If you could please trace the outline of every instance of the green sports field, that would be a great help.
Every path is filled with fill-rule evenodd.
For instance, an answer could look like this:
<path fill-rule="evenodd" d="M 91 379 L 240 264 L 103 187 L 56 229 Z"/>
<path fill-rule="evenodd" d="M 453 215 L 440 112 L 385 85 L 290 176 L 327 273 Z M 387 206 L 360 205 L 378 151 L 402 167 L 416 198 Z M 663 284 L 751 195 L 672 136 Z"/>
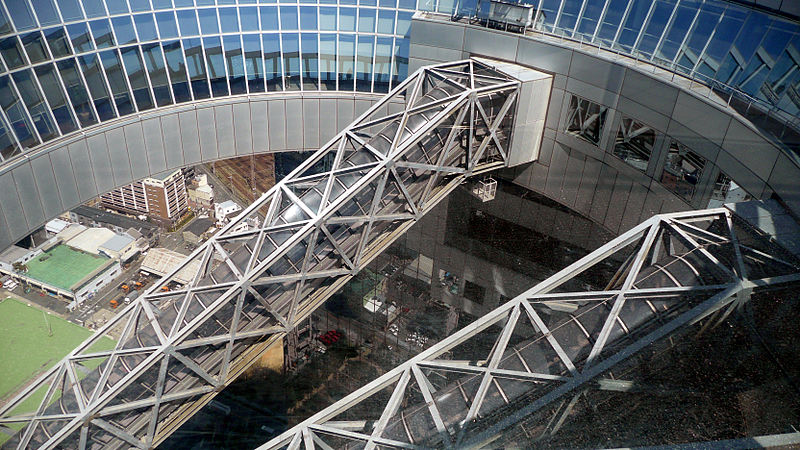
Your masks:
<path fill-rule="evenodd" d="M 75 250 L 65 245 L 58 245 L 38 256 L 27 263 L 28 270 L 26 275 L 46 283 L 66 290 L 106 262 L 106 258 Z"/>
<path fill-rule="evenodd" d="M 41 310 L 15 299 L 9 298 L 0 302 L 0 400 L 5 400 L 20 388 L 24 383 L 35 375 L 45 371 L 50 368 L 91 335 L 91 331 L 53 315 L 45 313 Z M 110 339 L 104 338 L 91 349 L 97 351 L 113 348 L 115 343 Z"/>

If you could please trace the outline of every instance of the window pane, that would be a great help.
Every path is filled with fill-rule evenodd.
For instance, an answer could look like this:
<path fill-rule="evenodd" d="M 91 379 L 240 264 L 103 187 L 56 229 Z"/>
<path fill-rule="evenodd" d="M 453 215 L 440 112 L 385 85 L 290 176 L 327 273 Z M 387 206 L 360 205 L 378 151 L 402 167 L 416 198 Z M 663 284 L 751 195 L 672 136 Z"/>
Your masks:
<path fill-rule="evenodd" d="M 216 9 L 202 9 L 198 10 L 198 14 L 200 25 L 201 30 L 203 34 L 214 34 L 219 33 L 219 26 L 218 26 Z"/>
<path fill-rule="evenodd" d="M 9 69 L 13 69 L 25 65 L 25 61 L 20 43 L 16 37 L 10 37 L 0 41 L 0 51 Z"/>
<path fill-rule="evenodd" d="M 0 7 L 0 35 L 8 34 L 13 32 L 10 20 L 6 15 L 4 11 Z"/>
<path fill-rule="evenodd" d="M 219 15 L 221 26 L 221 30 L 223 33 L 238 32 L 239 28 L 237 10 L 236 8 L 219 8 Z"/>
<path fill-rule="evenodd" d="M 324 90 L 336 90 L 336 34 L 322 34 L 320 37 L 320 57 L 319 62 L 320 68 L 321 88 Z"/>
<path fill-rule="evenodd" d="M 301 29 L 306 30 L 317 30 L 317 7 L 308 7 L 304 6 L 300 8 L 300 25 Z"/>
<path fill-rule="evenodd" d="M 339 77 L 339 82 L 338 89 L 344 91 L 350 91 L 354 90 L 355 48 L 355 36 L 349 35 L 339 35 L 339 41 L 338 45 L 339 51 L 339 65 L 338 69 Z"/>
<path fill-rule="evenodd" d="M 154 19 L 152 14 L 142 14 L 134 16 L 134 20 L 139 38 L 139 42 L 144 42 L 158 39 Z"/>
<path fill-rule="evenodd" d="M 180 28 L 180 32 L 182 36 L 191 36 L 199 34 L 199 30 L 197 20 L 196 12 L 193 10 L 178 10 L 177 13 L 177 17 Z"/>
<path fill-rule="evenodd" d="M 44 30 L 44 34 L 54 58 L 72 55 L 69 45 L 67 41 L 66 34 L 63 28 L 60 27 L 47 30 Z"/>
<path fill-rule="evenodd" d="M 112 25 L 119 45 L 123 45 L 136 42 L 136 37 L 131 19 L 128 15 L 119 17 L 112 18 Z"/>
<path fill-rule="evenodd" d="M 691 201 L 706 164 L 706 160 L 683 145 L 673 139 L 671 141 L 668 153 L 660 180 L 663 185 L 687 201 Z"/>
<path fill-rule="evenodd" d="M 383 34 L 394 34 L 395 11 L 389 10 L 379 10 L 377 28 L 377 32 Z"/>
<path fill-rule="evenodd" d="M 155 43 L 142 46 L 142 53 L 147 70 L 149 74 L 151 86 L 158 106 L 164 106 L 172 104 L 172 100 L 163 57 L 160 45 Z"/>
<path fill-rule="evenodd" d="M 293 6 L 281 6 L 280 9 L 280 21 L 282 30 L 298 30 L 298 23 L 297 8 Z"/>
<path fill-rule="evenodd" d="M 392 38 L 378 38 L 377 40 L 375 62 L 375 67 L 374 92 L 389 92 L 392 45 L 393 41 Z"/>
<path fill-rule="evenodd" d="M 358 27 L 358 32 L 375 33 L 376 9 L 369 9 L 361 8 L 359 12 Z"/>
<path fill-rule="evenodd" d="M 261 20 L 261 29 L 265 31 L 273 31 L 278 30 L 278 15 L 276 7 L 261 7 L 259 8 Z"/>
<path fill-rule="evenodd" d="M 67 21 L 84 19 L 83 14 L 77 0 L 56 0 L 59 9 L 64 20 Z"/>
<path fill-rule="evenodd" d="M 178 36 L 178 30 L 174 14 L 174 13 L 170 11 L 168 12 L 162 12 L 156 13 L 156 20 L 158 27 L 159 34 L 162 39 L 170 38 L 174 38 Z"/>
<path fill-rule="evenodd" d="M 358 36 L 358 51 L 356 63 L 356 90 L 367 92 L 371 91 L 372 68 L 373 54 L 375 39 L 373 36 Z"/>
<path fill-rule="evenodd" d="M 318 36 L 317 34 L 303 34 L 301 37 L 302 63 L 303 77 L 303 85 L 305 90 L 314 90 L 318 89 L 318 46 L 317 42 Z"/>
<path fill-rule="evenodd" d="M 119 115 L 122 116 L 135 112 L 132 99 L 124 76 L 117 49 L 100 53 L 101 62 L 104 68 L 107 79 L 110 86 Z"/>
<path fill-rule="evenodd" d="M 191 82 L 192 91 L 195 99 L 204 99 L 210 97 L 210 92 L 206 74 L 204 58 L 202 51 L 201 42 L 199 38 L 187 39 L 182 41 L 183 45 L 187 68 Z"/>
<path fill-rule="evenodd" d="M 176 103 L 191 101 L 191 96 L 189 88 L 189 84 L 181 46 L 179 40 L 162 44 L 170 80 L 171 80 L 173 93 Z"/>
<path fill-rule="evenodd" d="M 157 10 L 162 9 L 167 9 L 172 8 L 172 4 L 171 0 L 152 0 L 153 8 Z"/>
<path fill-rule="evenodd" d="M 27 2 L 18 0 L 6 0 L 5 3 L 12 20 L 18 31 L 37 27 L 36 23 L 33 15 L 29 8 Z"/>
<path fill-rule="evenodd" d="M 81 79 L 74 59 L 59 61 L 57 65 L 66 90 L 78 119 L 82 127 L 85 127 L 97 123 L 96 118 L 90 104 L 90 99 Z"/>
<path fill-rule="evenodd" d="M 339 8 L 339 31 L 355 31 L 356 19 L 356 8 Z"/>
<path fill-rule="evenodd" d="M 247 34 L 242 36 L 243 41 L 245 66 L 247 76 L 249 93 L 264 92 L 265 88 L 263 63 L 261 47 L 261 36 L 254 34 Z"/>
<path fill-rule="evenodd" d="M 100 118 L 101 122 L 115 117 L 115 113 L 111 104 L 111 100 L 109 96 L 96 54 L 90 54 L 78 58 L 83 75 L 89 89 L 90 94 L 94 101 L 95 108 Z"/>
<path fill-rule="evenodd" d="M 70 37 L 73 49 L 77 53 L 81 53 L 92 50 L 94 46 L 89 33 L 86 23 L 78 23 L 67 26 L 67 31 Z"/>
<path fill-rule="evenodd" d="M 108 19 L 104 19 L 91 22 L 90 26 L 97 48 L 103 48 L 110 47 L 115 45 L 110 23 Z"/>
<path fill-rule="evenodd" d="M 39 91 L 33 78 L 32 71 L 28 68 L 27 70 L 19 71 L 12 75 L 18 90 L 30 114 L 34 124 L 42 140 L 46 141 L 58 136 L 59 134 L 51 117 L 47 106 L 42 95 Z"/>
<path fill-rule="evenodd" d="M 336 16 L 337 12 L 337 8 L 327 7 L 319 7 L 319 29 L 327 31 L 334 31 L 337 29 L 336 24 L 337 18 Z"/>
<path fill-rule="evenodd" d="M 0 78 L 0 104 L 5 112 L 10 124 L 23 148 L 31 148 L 40 143 L 35 135 L 31 124 L 19 99 L 16 94 L 12 89 L 9 76 L 4 76 Z"/>
<path fill-rule="evenodd" d="M 259 31 L 259 20 L 258 11 L 256 7 L 247 7 L 243 8 L 239 8 L 239 13 L 242 31 Z"/>
<path fill-rule="evenodd" d="M 129 12 L 126 0 L 106 0 L 106 5 L 110 14 L 114 14 L 127 13 Z"/>
<path fill-rule="evenodd" d="M 246 88 L 242 49 L 239 35 L 223 36 L 223 41 L 225 53 L 225 58 L 228 70 L 230 87 L 232 95 L 247 93 Z"/>
<path fill-rule="evenodd" d="M 203 38 L 203 45 L 205 48 L 206 60 L 208 67 L 212 93 L 213 97 L 228 95 L 228 88 L 222 46 L 219 37 Z"/>
<path fill-rule="evenodd" d="M 33 64 L 49 59 L 49 55 L 43 38 L 40 32 L 34 32 L 22 37 L 22 42 L 28 57 L 29 61 Z"/>
<path fill-rule="evenodd" d="M 584 139 L 596 145 L 599 144 L 601 136 L 605 118 L 607 114 L 607 107 L 606 107 L 572 95 L 568 112 L 566 132 L 573 135 Z"/>
<path fill-rule="evenodd" d="M 9 159 L 21 153 L 21 152 L 14 138 L 10 133 L 10 131 L 4 120 L 0 117 L 0 156 L 4 159 Z"/>
<path fill-rule="evenodd" d="M 392 78 L 393 85 L 396 85 L 400 81 L 405 80 L 408 74 L 409 41 L 406 39 L 400 39 L 395 39 L 394 60 L 394 68 Z"/>
<path fill-rule="evenodd" d="M 107 15 L 102 0 L 83 0 L 83 4 L 84 10 L 88 18 L 99 17 Z"/>
<path fill-rule="evenodd" d="M 129 0 L 132 12 L 150 11 L 151 7 L 148 0 Z"/>
<path fill-rule="evenodd" d="M 396 34 L 402 36 L 409 36 L 410 29 L 411 19 L 414 13 L 398 12 L 397 19 L 397 25 Z"/>
<path fill-rule="evenodd" d="M 655 143 L 656 135 L 655 131 L 647 125 L 629 118 L 623 117 L 616 138 L 613 153 L 618 157 L 630 165 L 644 172 L 647 168 Z M 585 122 L 591 121 L 594 116 L 589 110 L 578 112 L 578 114 Z M 592 137 L 591 141 L 595 143 L 599 142 L 599 135 L 596 139 Z M 587 124 L 589 129 L 595 128 L 593 123 Z M 587 101 L 581 99 L 581 103 Z M 593 106 L 598 106 L 592 103 Z"/>
<path fill-rule="evenodd" d="M 268 91 L 275 91 L 283 89 L 282 61 L 281 59 L 279 34 L 263 34 L 262 38 L 264 57 L 266 82 Z"/>
<path fill-rule="evenodd" d="M 193 0 L 173 0 L 175 7 L 189 7 L 194 6 L 194 4 Z"/>
<path fill-rule="evenodd" d="M 52 0 L 32 0 L 33 9 L 35 12 L 41 26 L 51 25 L 60 23 L 60 19 L 54 5 Z"/>
<path fill-rule="evenodd" d="M 300 66 L 299 43 L 298 34 L 282 34 L 282 44 L 284 59 L 284 68 L 286 76 L 286 86 L 287 90 L 300 90 Z"/>
<path fill-rule="evenodd" d="M 139 111 L 143 111 L 154 107 L 153 100 L 148 85 L 140 52 L 138 47 L 129 47 L 121 50 L 121 53 L 127 76 Z"/>
<path fill-rule="evenodd" d="M 39 66 L 35 69 L 39 82 L 43 89 L 46 98 L 49 104 L 59 128 L 63 135 L 77 129 L 77 125 L 71 113 L 64 94 L 62 90 L 61 84 L 56 75 L 53 64 L 48 64 Z"/>

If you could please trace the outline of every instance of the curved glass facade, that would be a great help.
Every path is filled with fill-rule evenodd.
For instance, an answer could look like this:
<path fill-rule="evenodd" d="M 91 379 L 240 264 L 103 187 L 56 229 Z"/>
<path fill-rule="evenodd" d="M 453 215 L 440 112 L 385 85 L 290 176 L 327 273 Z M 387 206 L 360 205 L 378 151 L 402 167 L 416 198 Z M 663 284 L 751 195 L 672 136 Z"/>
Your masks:
<path fill-rule="evenodd" d="M 3 0 L 0 9 L 0 163 L 56 137 L 114 118 L 169 105 L 224 96 L 275 91 L 322 90 L 385 92 L 407 75 L 409 22 L 415 10 L 473 15 L 477 1 L 417 0 L 44 0 Z M 719 0 L 530 0 L 537 8 L 535 25 L 540 31 L 576 39 L 633 56 L 685 74 L 704 83 L 729 85 L 762 102 L 793 115 L 800 114 L 800 32 L 798 23 L 757 10 Z"/>

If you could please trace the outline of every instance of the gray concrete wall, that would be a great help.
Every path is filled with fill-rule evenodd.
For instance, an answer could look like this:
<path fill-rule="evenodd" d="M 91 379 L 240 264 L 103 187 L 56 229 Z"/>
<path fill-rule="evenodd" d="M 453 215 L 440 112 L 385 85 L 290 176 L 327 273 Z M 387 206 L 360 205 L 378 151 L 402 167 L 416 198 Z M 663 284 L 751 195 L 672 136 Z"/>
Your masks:
<path fill-rule="evenodd" d="M 465 58 L 474 55 L 515 62 L 555 75 L 539 162 L 502 173 L 517 183 L 547 196 L 604 225 L 613 233 L 620 233 L 656 213 L 705 207 L 711 193 L 709 187 L 716 177 L 712 172 L 722 170 L 756 198 L 767 198 L 775 191 L 795 214 L 800 214 L 800 167 L 731 108 L 700 96 L 681 86 L 682 80 L 666 81 L 651 66 L 639 71 L 634 60 L 612 60 L 595 49 L 582 50 L 567 43 L 548 38 L 505 33 L 469 25 L 416 17 L 412 22 L 410 53 L 410 71 L 431 63 Z M 656 181 L 663 167 L 668 139 L 662 139 L 661 147 L 654 151 L 647 173 L 640 172 L 612 154 L 613 142 L 623 115 L 642 121 L 663 135 L 671 136 L 707 159 L 715 167 L 705 172 L 705 183 L 691 202 L 686 202 Z M 571 93 L 608 107 L 609 111 L 600 144 L 596 145 L 563 132 L 566 126 L 566 111 Z"/>
<path fill-rule="evenodd" d="M 301 93 L 297 92 L 256 95 L 206 101 L 159 110 L 100 124 L 94 128 L 66 136 L 0 168 L 0 250 L 22 238 L 59 214 L 112 189 L 167 170 L 233 157 L 269 152 L 309 150 L 316 150 L 380 98 L 381 94 L 347 93 Z"/>

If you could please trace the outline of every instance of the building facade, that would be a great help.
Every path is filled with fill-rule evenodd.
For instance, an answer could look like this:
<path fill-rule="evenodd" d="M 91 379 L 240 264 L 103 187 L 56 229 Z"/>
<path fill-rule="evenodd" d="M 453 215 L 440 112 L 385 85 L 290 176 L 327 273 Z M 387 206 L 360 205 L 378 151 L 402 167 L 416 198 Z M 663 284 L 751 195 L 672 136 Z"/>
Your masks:
<path fill-rule="evenodd" d="M 141 215 L 147 215 L 157 222 L 167 226 L 175 223 L 188 209 L 188 196 L 185 178 L 182 170 L 176 170 L 156 177 L 152 177 L 109 191 L 101 196 L 101 202 L 102 206 L 128 214 Z"/>

